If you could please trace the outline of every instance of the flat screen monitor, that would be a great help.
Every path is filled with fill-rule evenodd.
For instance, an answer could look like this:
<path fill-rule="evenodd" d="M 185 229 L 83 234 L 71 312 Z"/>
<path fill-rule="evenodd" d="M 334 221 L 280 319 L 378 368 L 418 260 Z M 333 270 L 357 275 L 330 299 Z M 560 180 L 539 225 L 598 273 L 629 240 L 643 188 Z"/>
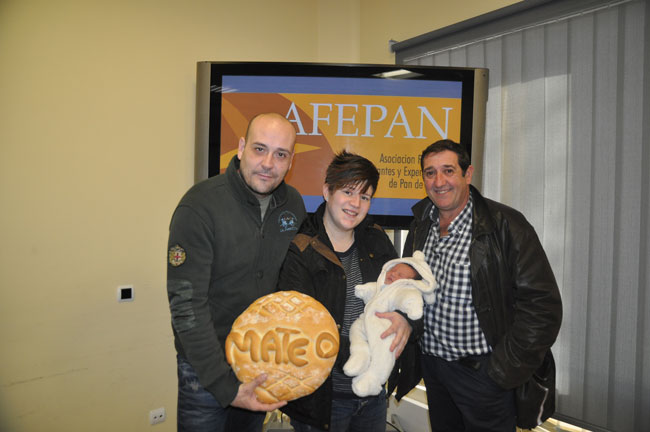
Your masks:
<path fill-rule="evenodd" d="M 295 127 L 297 135 L 293 165 L 285 180 L 302 194 L 308 212 L 313 212 L 323 202 L 322 191 L 326 168 L 335 154 L 344 149 L 361 155 L 372 161 L 380 172 L 380 179 L 369 213 L 377 223 L 387 228 L 406 228 L 411 220 L 411 207 L 426 195 L 420 167 L 420 153 L 430 144 L 442 138 L 464 143 L 474 162 L 482 152 L 487 90 L 487 69 L 391 65 L 333 64 L 258 62 L 199 62 L 197 80 L 196 181 L 200 180 L 223 172 L 237 151 L 239 138 L 245 135 L 248 122 L 256 113 L 277 112 L 286 117 Z"/>

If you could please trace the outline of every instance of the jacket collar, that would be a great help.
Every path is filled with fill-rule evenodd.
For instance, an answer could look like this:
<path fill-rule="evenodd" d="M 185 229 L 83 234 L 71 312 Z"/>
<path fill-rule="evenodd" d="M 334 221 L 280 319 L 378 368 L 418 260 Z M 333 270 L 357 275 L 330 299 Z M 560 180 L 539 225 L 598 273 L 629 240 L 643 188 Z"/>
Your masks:
<path fill-rule="evenodd" d="M 246 184 L 239 173 L 240 161 L 236 154 L 232 158 L 226 170 L 227 181 L 235 192 L 235 198 L 242 202 L 252 206 L 259 206 L 259 202 L 257 198 Z M 276 189 L 272 192 L 272 196 L 269 208 L 273 208 L 283 205 L 287 199 L 287 188 L 285 183 L 283 180 Z"/>
<path fill-rule="evenodd" d="M 412 212 L 415 218 L 420 222 L 425 221 L 428 217 L 432 207 L 433 207 L 433 203 L 427 196 L 412 206 Z"/>
<path fill-rule="evenodd" d="M 470 185 L 470 192 L 471 192 L 474 205 L 472 218 L 472 236 L 475 238 L 489 233 L 495 230 L 496 224 L 489 210 L 486 200 L 474 186 Z"/>
<path fill-rule="evenodd" d="M 473 185 L 470 185 L 470 191 L 473 200 L 472 229 L 472 235 L 474 238 L 486 234 L 495 230 L 495 222 L 489 211 L 486 199 L 480 193 Z M 429 218 L 430 212 L 433 206 L 433 202 L 427 197 L 414 204 L 412 211 L 414 216 L 418 222 L 422 222 Z"/>
<path fill-rule="evenodd" d="M 301 232 L 309 237 L 309 242 L 315 251 L 334 264 L 342 268 L 343 267 L 334 250 L 325 228 L 323 220 L 326 202 L 322 202 L 312 216 L 305 220 Z"/>

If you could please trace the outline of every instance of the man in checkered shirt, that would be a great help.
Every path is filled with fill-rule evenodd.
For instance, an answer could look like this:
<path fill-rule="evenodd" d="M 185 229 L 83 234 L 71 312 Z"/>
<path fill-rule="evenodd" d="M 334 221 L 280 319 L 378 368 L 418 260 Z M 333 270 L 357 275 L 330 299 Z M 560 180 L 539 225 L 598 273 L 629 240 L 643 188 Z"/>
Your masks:
<path fill-rule="evenodd" d="M 420 160 L 427 197 L 413 207 L 414 218 L 405 245 L 404 256 L 411 256 L 416 249 L 423 251 L 440 286 L 434 303 L 425 307 L 425 333 L 419 341 L 422 353 L 419 364 L 426 385 L 431 427 L 433 431 L 515 431 L 515 426 L 532 428 L 550 416 L 554 410 L 554 364 L 550 349 L 559 331 L 562 314 L 560 293 L 545 253 L 533 228 L 519 211 L 483 197 L 471 184 L 473 169 L 464 146 L 449 140 L 441 140 L 424 149 Z"/>

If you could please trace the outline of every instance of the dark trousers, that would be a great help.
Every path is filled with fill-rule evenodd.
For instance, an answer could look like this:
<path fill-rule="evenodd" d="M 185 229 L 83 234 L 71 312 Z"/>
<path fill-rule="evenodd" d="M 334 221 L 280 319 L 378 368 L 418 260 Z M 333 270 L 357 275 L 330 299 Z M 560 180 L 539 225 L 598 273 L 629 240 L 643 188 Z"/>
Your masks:
<path fill-rule="evenodd" d="M 487 374 L 487 366 L 489 355 L 468 357 L 463 361 L 447 361 L 438 357 L 427 355 L 421 355 L 422 371 L 427 393 L 431 431 L 490 431 L 511 432 L 515 431 L 516 417 L 514 390 L 505 390 L 498 386 Z"/>
<path fill-rule="evenodd" d="M 329 431 L 334 432 L 386 432 L 386 424 L 387 400 L 385 390 L 382 390 L 379 395 L 361 398 L 332 398 L 331 420 Z M 321 429 L 300 422 L 292 418 L 291 424 L 296 432 L 326 432 Z"/>
<path fill-rule="evenodd" d="M 186 360 L 178 358 L 178 380 L 179 384 L 178 393 L 177 428 L 178 432 L 227 432 L 231 431 L 244 432 L 261 432 L 266 413 L 262 412 L 254 412 L 228 406 L 223 408 L 210 393 L 199 383 L 198 378 L 193 368 Z"/>

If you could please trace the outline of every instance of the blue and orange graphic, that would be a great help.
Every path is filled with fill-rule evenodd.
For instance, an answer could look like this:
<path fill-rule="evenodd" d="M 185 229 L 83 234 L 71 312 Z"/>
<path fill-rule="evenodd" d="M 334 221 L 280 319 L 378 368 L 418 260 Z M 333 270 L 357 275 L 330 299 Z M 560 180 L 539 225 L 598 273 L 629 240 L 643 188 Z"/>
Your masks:
<path fill-rule="evenodd" d="M 237 151 L 238 138 L 244 135 L 249 119 L 260 112 L 279 112 L 295 125 L 297 133 L 294 162 L 286 181 L 298 189 L 305 200 L 308 211 L 313 211 L 322 201 L 322 186 L 326 169 L 334 154 L 343 149 L 360 154 L 372 161 L 380 172 L 380 180 L 371 209 L 372 214 L 410 215 L 410 207 L 425 195 L 421 177 L 419 156 L 425 147 L 436 140 L 446 138 L 458 141 L 460 137 L 461 97 L 461 83 L 452 82 L 393 80 L 379 80 L 362 78 L 247 77 L 237 76 L 223 79 L 221 134 L 221 171 Z"/>

